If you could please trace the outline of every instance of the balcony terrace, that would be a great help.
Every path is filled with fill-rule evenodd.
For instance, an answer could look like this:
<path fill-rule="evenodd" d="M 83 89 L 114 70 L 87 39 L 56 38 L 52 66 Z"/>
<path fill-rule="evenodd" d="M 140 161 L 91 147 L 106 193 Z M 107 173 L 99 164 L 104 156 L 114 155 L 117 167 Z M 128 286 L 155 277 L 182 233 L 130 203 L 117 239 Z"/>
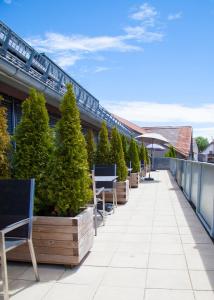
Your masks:
<path fill-rule="evenodd" d="M 35 283 L 31 265 L 14 263 L 9 263 L 9 282 L 11 299 L 62 300 L 70 299 L 79 300 L 103 300 L 108 299 L 129 300 L 175 300 L 209 300 L 214 299 L 214 245 L 199 219 L 169 171 L 164 170 L 151 173 L 155 181 L 151 183 L 141 183 L 139 189 L 131 189 L 129 202 L 123 206 L 119 206 L 115 213 L 108 217 L 106 226 L 99 227 L 98 235 L 95 239 L 94 245 L 89 254 L 79 267 L 72 269 L 62 266 L 54 266 L 40 265 L 39 270 L 41 282 Z"/>

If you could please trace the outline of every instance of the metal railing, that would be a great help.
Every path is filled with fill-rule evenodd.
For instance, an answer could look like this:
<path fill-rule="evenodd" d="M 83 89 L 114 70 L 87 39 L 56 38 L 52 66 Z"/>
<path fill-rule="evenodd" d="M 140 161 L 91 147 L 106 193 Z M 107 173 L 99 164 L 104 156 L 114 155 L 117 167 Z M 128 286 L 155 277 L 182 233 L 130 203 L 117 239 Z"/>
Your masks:
<path fill-rule="evenodd" d="M 0 22 L 0 60 L 6 61 L 25 73 L 35 79 L 60 95 L 63 95 L 66 91 L 66 83 L 72 83 L 79 108 L 89 114 L 90 114 L 96 119 L 100 121 L 105 120 L 109 128 L 116 126 L 120 132 L 128 136 L 135 134 L 122 123 L 115 118 L 112 114 L 102 107 L 97 99 L 78 83 L 48 57 L 43 53 L 39 53 L 1 21 Z"/>
<path fill-rule="evenodd" d="M 209 233 L 211 237 L 214 237 L 214 166 L 213 164 L 194 161 L 178 159 L 168 158 L 156 158 L 155 163 L 156 169 L 166 169 L 170 170 L 178 185 L 181 188 L 187 199 L 196 209 L 196 213 L 205 227 Z"/>

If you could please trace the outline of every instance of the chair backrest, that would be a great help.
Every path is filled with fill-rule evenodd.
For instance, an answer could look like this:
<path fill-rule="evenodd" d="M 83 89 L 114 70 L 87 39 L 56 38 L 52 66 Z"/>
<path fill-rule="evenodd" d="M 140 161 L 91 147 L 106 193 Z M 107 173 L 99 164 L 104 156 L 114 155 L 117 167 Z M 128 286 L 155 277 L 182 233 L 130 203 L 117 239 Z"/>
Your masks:
<path fill-rule="evenodd" d="M 31 234 L 32 230 L 33 210 L 34 200 L 35 179 L 23 180 L 10 179 L 4 180 L 4 179 L 0 181 L 0 230 L 14 223 L 28 218 L 30 219 L 29 224 L 23 226 L 17 229 L 10 232 L 6 235 L 7 237 L 24 238 L 29 238 Z"/>
<path fill-rule="evenodd" d="M 91 175 L 92 180 L 92 184 L 93 196 L 93 200 L 95 206 L 96 203 L 96 185 L 95 180 L 94 171 L 93 169 Z"/>
<path fill-rule="evenodd" d="M 114 165 L 94 165 L 94 172 L 95 176 L 116 176 L 116 164 L 112 164 Z"/>
<path fill-rule="evenodd" d="M 116 164 L 112 164 L 114 165 L 94 165 L 94 172 L 95 176 L 116 176 Z M 103 182 L 96 182 L 96 187 L 98 188 L 102 187 L 107 188 L 113 188 L 113 182 L 105 182 L 101 181 Z"/>

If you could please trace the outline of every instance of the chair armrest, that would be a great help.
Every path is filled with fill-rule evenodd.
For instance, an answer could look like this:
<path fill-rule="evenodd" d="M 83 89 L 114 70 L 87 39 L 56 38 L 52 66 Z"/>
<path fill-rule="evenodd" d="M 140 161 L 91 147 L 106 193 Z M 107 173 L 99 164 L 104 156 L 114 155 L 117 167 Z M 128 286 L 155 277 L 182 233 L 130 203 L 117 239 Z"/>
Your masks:
<path fill-rule="evenodd" d="M 14 223 L 10 225 L 9 225 L 3 229 L 1 230 L 0 231 L 2 234 L 5 234 L 13 230 L 18 228 L 19 227 L 20 227 L 29 223 L 30 219 L 28 218 L 26 219 L 24 219 L 18 222 Z"/>
<path fill-rule="evenodd" d="M 96 189 L 96 196 L 100 194 L 104 191 L 104 187 L 100 187 L 102 188 Z"/>

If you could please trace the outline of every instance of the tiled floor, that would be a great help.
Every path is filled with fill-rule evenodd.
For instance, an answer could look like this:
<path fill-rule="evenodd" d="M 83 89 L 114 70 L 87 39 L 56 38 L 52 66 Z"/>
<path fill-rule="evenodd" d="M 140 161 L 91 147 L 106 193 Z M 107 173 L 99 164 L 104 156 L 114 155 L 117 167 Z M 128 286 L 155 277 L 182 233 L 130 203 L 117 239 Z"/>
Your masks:
<path fill-rule="evenodd" d="M 152 173 L 156 180 L 150 183 L 141 183 L 139 189 L 131 189 L 129 202 L 123 206 L 119 206 L 114 215 L 109 216 L 105 227 L 100 227 L 92 249 L 80 267 L 72 269 L 66 269 L 62 266 L 40 266 L 39 271 L 41 280 L 40 284 L 35 282 L 31 266 L 26 264 L 9 264 L 9 271 L 11 299 L 18 300 L 38 300 L 42 299 L 47 300 L 133 300 L 209 300 L 214 299 L 214 247 L 212 242 L 190 206 L 166 170 Z"/>

